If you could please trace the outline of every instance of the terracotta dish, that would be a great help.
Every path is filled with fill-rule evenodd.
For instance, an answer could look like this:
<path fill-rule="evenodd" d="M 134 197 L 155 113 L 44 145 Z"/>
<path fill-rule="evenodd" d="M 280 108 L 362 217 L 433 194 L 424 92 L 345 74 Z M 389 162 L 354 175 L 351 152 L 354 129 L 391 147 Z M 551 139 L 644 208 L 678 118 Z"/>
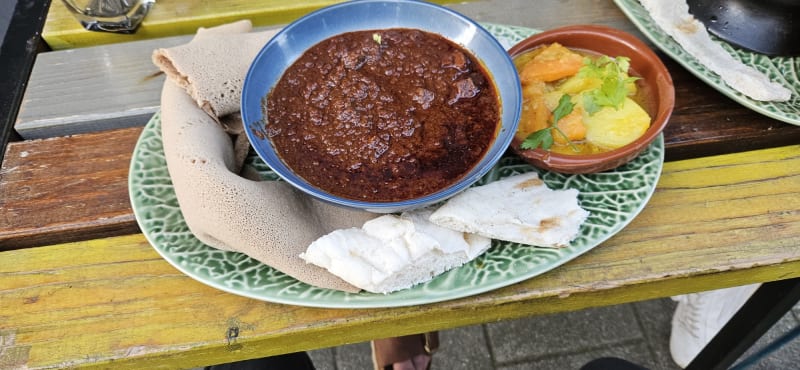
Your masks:
<path fill-rule="evenodd" d="M 585 155 L 568 155 L 549 152 L 543 149 L 527 150 L 520 149 L 521 140 L 517 138 L 512 139 L 511 150 L 536 167 L 562 173 L 594 173 L 612 169 L 627 163 L 635 157 L 660 135 L 670 118 L 674 104 L 674 88 L 670 74 L 657 55 L 643 42 L 631 34 L 605 26 L 591 25 L 576 25 L 546 31 L 532 36 L 513 46 L 508 52 L 513 58 L 538 47 L 556 42 L 569 48 L 578 49 L 606 55 L 613 57 L 624 56 L 630 58 L 630 74 L 642 78 L 636 82 L 638 88 L 645 89 L 647 98 L 643 106 L 652 119 L 649 129 L 640 137 L 632 143 L 605 153 Z"/>

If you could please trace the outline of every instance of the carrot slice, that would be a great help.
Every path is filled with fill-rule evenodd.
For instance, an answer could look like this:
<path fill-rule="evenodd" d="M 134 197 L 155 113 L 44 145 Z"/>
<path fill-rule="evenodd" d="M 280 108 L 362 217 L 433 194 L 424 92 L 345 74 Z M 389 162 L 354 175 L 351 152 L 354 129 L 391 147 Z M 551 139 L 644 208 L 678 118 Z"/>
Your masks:
<path fill-rule="evenodd" d="M 563 145 L 567 145 L 571 141 L 576 141 L 585 140 L 587 129 L 582 119 L 583 117 L 581 110 L 576 109 L 560 119 L 555 125 L 562 131 L 553 130 L 553 138 L 555 143 Z M 568 136 L 565 138 L 562 132 Z"/>
<path fill-rule="evenodd" d="M 519 139 L 524 140 L 529 134 L 547 127 L 551 113 L 546 104 L 544 99 L 545 91 L 545 83 L 541 81 L 536 81 L 523 86 L 523 106 L 516 135 Z"/>
<path fill-rule="evenodd" d="M 549 82 L 553 81 L 576 74 L 583 65 L 583 57 L 556 42 L 547 46 L 537 55 L 530 61 L 524 65 L 520 74 L 520 78 L 523 85 L 534 81 L 540 81 Z"/>

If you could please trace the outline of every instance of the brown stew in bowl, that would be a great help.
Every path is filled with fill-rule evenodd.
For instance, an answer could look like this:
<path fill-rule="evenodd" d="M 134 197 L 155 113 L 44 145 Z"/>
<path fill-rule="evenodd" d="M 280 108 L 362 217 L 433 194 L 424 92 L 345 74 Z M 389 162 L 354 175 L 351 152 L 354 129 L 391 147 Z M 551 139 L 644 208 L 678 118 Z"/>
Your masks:
<path fill-rule="evenodd" d="M 500 122 L 500 107 L 498 95 L 488 73 L 477 59 L 463 48 L 439 35 L 412 29 L 396 28 L 345 33 L 325 40 L 312 47 L 293 63 L 266 98 L 266 131 L 279 157 L 298 175 L 313 185 L 336 196 L 365 201 L 383 202 L 407 200 L 434 193 L 457 181 L 480 161 L 495 139 Z"/>

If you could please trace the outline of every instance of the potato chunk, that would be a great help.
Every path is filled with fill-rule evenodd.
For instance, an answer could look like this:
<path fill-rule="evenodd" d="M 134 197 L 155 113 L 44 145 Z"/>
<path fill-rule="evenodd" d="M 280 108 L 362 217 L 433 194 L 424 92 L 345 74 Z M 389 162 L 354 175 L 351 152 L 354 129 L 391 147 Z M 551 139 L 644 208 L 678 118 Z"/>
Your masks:
<path fill-rule="evenodd" d="M 640 106 L 630 98 L 626 98 L 619 110 L 611 107 L 605 107 L 598 111 L 592 115 L 584 114 L 584 123 L 587 128 L 586 135 L 586 139 L 598 146 L 610 149 L 615 149 L 631 143 L 644 134 L 649 127 L 651 119 L 648 113 Z"/>

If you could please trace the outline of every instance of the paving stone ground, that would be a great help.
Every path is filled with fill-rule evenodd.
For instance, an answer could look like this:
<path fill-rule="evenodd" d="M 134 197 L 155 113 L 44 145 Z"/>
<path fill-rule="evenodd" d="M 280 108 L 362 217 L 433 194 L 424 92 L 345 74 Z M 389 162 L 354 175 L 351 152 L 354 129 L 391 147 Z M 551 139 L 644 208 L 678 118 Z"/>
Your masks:
<path fill-rule="evenodd" d="M 672 360 L 669 351 L 670 322 L 676 303 L 667 298 L 627 304 L 464 327 L 440 332 L 441 349 L 435 354 L 433 369 L 494 370 L 576 370 L 592 359 L 605 356 L 619 357 L 642 365 L 652 370 L 681 370 Z M 366 342 L 308 352 L 318 370 L 372 370 L 370 344 Z M 785 370 L 800 369 L 800 338 L 789 343 L 753 365 L 747 370 Z M 751 355 L 800 324 L 800 303 L 792 312 L 788 313 L 742 357 Z"/>

